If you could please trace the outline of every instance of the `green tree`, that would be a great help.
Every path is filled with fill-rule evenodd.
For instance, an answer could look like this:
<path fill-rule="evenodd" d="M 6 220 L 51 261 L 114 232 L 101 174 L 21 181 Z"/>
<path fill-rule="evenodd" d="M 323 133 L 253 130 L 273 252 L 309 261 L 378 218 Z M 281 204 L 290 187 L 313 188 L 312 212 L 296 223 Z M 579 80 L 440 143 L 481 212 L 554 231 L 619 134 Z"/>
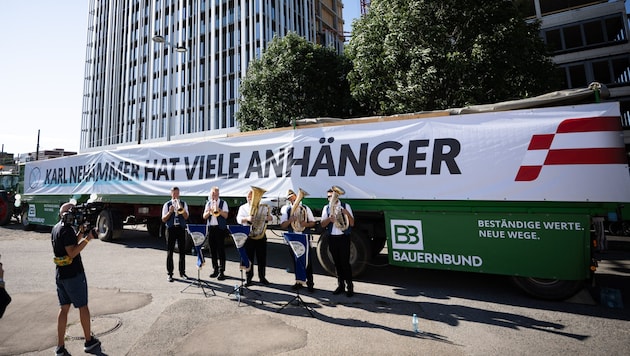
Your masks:
<path fill-rule="evenodd" d="M 235 115 L 242 131 L 291 126 L 295 120 L 312 117 L 343 117 L 348 115 L 352 100 L 347 79 L 347 74 L 351 68 L 350 60 L 332 50 L 309 42 L 295 33 L 290 33 L 282 38 L 274 38 L 260 59 L 251 62 L 246 75 L 241 84 L 241 94 L 239 110 Z"/>
<path fill-rule="evenodd" d="M 368 14 L 353 23 L 353 35 L 346 49 L 346 55 L 353 63 L 354 68 L 349 75 L 352 94 L 367 114 L 389 114 L 440 109 L 529 97 L 559 88 L 558 72 L 548 56 L 545 45 L 539 35 L 539 23 L 526 23 L 513 1 L 437 0 L 372 0 Z"/>

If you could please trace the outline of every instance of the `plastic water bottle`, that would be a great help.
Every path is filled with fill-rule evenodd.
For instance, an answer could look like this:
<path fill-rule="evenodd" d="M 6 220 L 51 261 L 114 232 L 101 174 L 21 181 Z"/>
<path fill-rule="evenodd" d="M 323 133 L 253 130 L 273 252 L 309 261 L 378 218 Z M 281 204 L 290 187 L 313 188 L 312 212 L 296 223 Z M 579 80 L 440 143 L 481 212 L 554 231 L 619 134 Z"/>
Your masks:
<path fill-rule="evenodd" d="M 414 313 L 412 316 L 412 325 L 414 333 L 419 333 L 419 321 L 417 316 L 418 315 Z"/>
<path fill-rule="evenodd" d="M 238 284 L 235 284 L 234 288 L 235 294 L 235 296 L 238 301 L 240 301 L 240 290 Z"/>

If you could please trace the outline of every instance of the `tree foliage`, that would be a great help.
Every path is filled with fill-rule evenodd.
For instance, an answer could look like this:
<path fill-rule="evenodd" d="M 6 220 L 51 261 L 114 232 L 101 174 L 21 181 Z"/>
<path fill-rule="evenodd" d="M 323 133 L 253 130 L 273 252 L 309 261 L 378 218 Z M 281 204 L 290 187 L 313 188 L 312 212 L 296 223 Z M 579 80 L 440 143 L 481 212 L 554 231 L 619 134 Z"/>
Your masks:
<path fill-rule="evenodd" d="M 436 0 L 372 0 L 368 14 L 353 23 L 353 35 L 346 49 L 346 55 L 352 60 L 354 67 L 349 76 L 352 94 L 367 114 L 388 114 L 441 109 L 527 97 L 558 89 L 559 83 L 557 72 L 539 35 L 539 23 L 526 23 L 512 1 Z"/>
<path fill-rule="evenodd" d="M 312 117 L 342 117 L 347 115 L 352 102 L 347 77 L 351 64 L 348 59 L 330 49 L 309 42 L 295 33 L 290 33 L 282 38 L 274 38 L 260 59 L 251 62 L 246 76 L 241 83 L 241 91 L 240 108 L 236 115 L 242 131 L 289 126 L 296 120 Z"/>

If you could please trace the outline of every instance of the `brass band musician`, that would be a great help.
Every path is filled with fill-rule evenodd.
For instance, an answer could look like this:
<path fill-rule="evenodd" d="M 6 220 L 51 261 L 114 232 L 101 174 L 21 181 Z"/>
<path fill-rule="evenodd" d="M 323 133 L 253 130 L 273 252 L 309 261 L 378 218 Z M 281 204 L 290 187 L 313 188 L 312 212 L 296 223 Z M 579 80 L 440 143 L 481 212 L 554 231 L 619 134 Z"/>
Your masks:
<path fill-rule="evenodd" d="M 298 198 L 293 190 L 289 189 L 287 193 L 287 204 L 281 208 L 281 213 L 280 224 L 281 228 L 289 230 L 288 232 L 302 233 L 302 231 L 295 231 L 294 226 L 301 226 L 301 230 L 315 226 L 315 219 L 311 209 L 300 201 L 298 204 L 305 209 L 305 213 L 303 217 L 305 220 L 299 222 L 300 216 L 293 211 L 293 206 Z M 314 287 L 312 263 L 312 254 L 308 253 L 309 259 L 306 266 L 307 287 L 309 292 L 314 292 Z M 296 271 L 295 258 L 293 251 L 289 245 L 289 250 L 294 271 Z M 297 282 L 290 289 L 297 290 L 303 286 Z M 307 240 L 310 249 L 310 235 Z"/>
<path fill-rule="evenodd" d="M 228 234 L 227 225 L 227 220 L 229 209 L 227 202 L 219 198 L 219 188 L 215 186 L 211 188 L 209 199 L 205 206 L 204 212 L 202 218 L 207 221 L 207 229 L 206 238 L 209 244 L 213 269 L 213 273 L 209 276 L 221 280 L 226 280 L 224 275 L 226 263 L 225 243 L 225 239 Z"/>
<path fill-rule="evenodd" d="M 322 210 L 321 225 L 329 235 L 329 249 L 335 265 L 337 276 L 338 286 L 333 292 L 333 294 L 342 294 L 346 289 L 346 295 L 351 298 L 354 294 L 352 276 L 352 272 L 350 262 L 350 249 L 351 241 L 350 234 L 352 226 L 354 226 L 354 218 L 350 205 L 339 200 L 338 196 L 344 194 L 343 190 L 335 185 L 326 192 L 329 202 Z"/>
<path fill-rule="evenodd" d="M 268 286 L 270 283 L 265 277 L 267 258 L 267 239 L 264 234 L 259 238 L 248 238 L 245 243 L 246 254 L 253 265 L 255 258 L 257 259 L 258 271 L 258 276 L 261 283 Z M 240 225 L 252 225 L 254 218 L 251 214 L 253 204 L 252 197 L 253 199 L 254 190 L 249 190 L 247 196 L 247 203 L 240 206 L 238 212 L 236 220 Z M 252 284 L 253 274 L 253 267 L 246 274 L 246 286 L 250 286 Z M 270 222 L 272 218 L 268 210 L 265 220 Z"/>
<path fill-rule="evenodd" d="M 186 221 L 189 216 L 188 207 L 186 203 L 180 199 L 180 192 L 178 187 L 171 187 L 171 199 L 164 204 L 162 210 L 162 221 L 166 226 L 167 252 L 167 257 L 166 264 L 169 282 L 173 282 L 173 272 L 174 268 L 173 255 L 176 241 L 179 249 L 179 268 L 180 278 L 188 279 L 185 273 L 186 241 Z"/>

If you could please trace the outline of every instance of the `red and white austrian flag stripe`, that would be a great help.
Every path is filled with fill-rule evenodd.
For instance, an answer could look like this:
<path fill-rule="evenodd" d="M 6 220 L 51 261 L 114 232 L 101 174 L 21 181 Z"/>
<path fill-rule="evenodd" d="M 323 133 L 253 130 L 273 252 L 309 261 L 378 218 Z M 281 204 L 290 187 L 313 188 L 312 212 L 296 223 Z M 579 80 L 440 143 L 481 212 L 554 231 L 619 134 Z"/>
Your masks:
<path fill-rule="evenodd" d="M 628 164 L 623 141 L 620 135 L 622 129 L 619 117 L 598 117 L 592 118 L 567 119 L 561 122 L 554 134 L 547 134 L 533 135 L 522 163 L 514 181 L 532 181 L 538 178 L 543 166 L 559 165 L 610 164 Z"/>

